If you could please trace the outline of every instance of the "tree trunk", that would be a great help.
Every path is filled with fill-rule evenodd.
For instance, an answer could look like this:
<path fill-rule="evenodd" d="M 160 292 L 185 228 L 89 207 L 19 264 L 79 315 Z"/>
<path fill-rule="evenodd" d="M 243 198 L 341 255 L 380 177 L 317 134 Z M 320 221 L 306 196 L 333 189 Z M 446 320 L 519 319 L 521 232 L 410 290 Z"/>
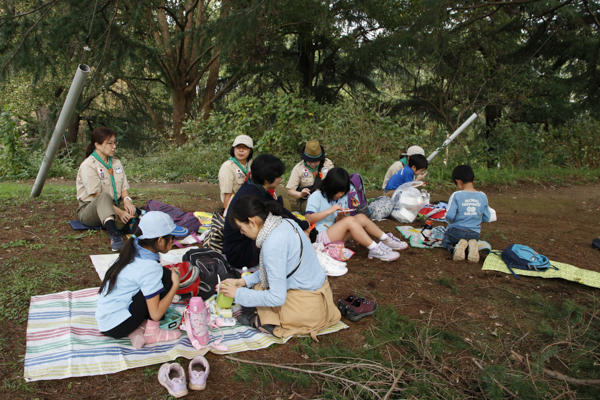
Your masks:
<path fill-rule="evenodd" d="M 183 126 L 183 122 L 190 116 L 191 106 L 196 94 L 195 91 L 189 91 L 186 93 L 185 89 L 180 86 L 173 88 L 173 132 L 172 139 L 179 144 L 185 143 L 187 139 L 181 132 Z"/>
<path fill-rule="evenodd" d="M 78 137 L 79 127 L 81 117 L 79 113 L 75 112 L 72 117 L 69 121 L 67 129 L 66 140 L 66 142 L 70 144 L 76 142 Z M 62 144 L 61 147 L 65 147 Z"/>
<path fill-rule="evenodd" d="M 485 109 L 486 121 L 486 128 L 484 131 L 484 139 L 488 139 L 492 136 L 492 132 L 494 128 L 497 123 L 501 118 L 502 114 L 502 106 L 498 105 L 487 105 Z M 488 168 L 497 167 L 497 160 L 492 160 L 490 156 L 487 162 Z M 491 145 L 488 149 L 488 153 L 493 154 L 497 150 L 493 147 Z"/>
<path fill-rule="evenodd" d="M 214 108 L 214 104 L 213 100 L 215 93 L 219 76 L 220 63 L 220 59 L 218 56 L 213 62 L 210 67 L 209 74 L 206 87 L 200 108 L 200 113 L 201 117 L 205 120 L 209 118 L 211 113 Z M 217 47 L 214 51 L 215 55 L 219 53 L 220 49 Z"/>

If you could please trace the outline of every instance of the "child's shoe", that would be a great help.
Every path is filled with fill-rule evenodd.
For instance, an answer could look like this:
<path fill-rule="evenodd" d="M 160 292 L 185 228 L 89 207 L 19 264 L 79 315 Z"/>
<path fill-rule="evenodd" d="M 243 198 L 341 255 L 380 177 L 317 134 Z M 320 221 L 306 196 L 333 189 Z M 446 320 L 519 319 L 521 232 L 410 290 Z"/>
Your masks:
<path fill-rule="evenodd" d="M 456 261 L 461 261 L 465 260 L 465 252 L 467 248 L 469 243 L 466 239 L 460 239 L 460 240 L 456 245 L 454 251 L 453 260 Z"/>
<path fill-rule="evenodd" d="M 113 252 L 118 252 L 122 250 L 124 246 L 124 242 L 121 235 L 119 234 L 110 234 L 110 238 L 111 248 Z"/>
<path fill-rule="evenodd" d="M 161 385 L 167 389 L 170 395 L 176 398 L 182 397 L 188 394 L 188 391 L 186 385 L 186 379 L 184 370 L 179 363 L 165 363 L 160 367 L 158 374 L 158 380 Z"/>
<path fill-rule="evenodd" d="M 470 239 L 468 242 L 468 261 L 471 262 L 479 262 L 480 257 L 478 247 L 478 240 L 474 239 Z"/>
<path fill-rule="evenodd" d="M 144 334 L 144 339 L 146 340 L 146 344 L 151 344 L 153 343 L 171 341 L 177 339 L 181 336 L 181 331 L 177 330 L 169 330 L 161 329 L 159 321 L 148 320 Z"/>
<path fill-rule="evenodd" d="M 137 349 L 139 349 L 143 347 L 146 343 L 146 341 L 144 337 L 145 329 L 145 328 L 147 321 L 144 321 L 141 325 L 128 335 L 128 338 L 130 338 L 132 346 Z"/>
<path fill-rule="evenodd" d="M 393 251 L 387 246 L 382 242 L 381 242 L 376 245 L 376 247 L 369 251 L 368 256 L 369 259 L 377 258 L 384 261 L 392 261 L 398 259 L 401 255 L 397 252 Z"/>
<path fill-rule="evenodd" d="M 402 250 L 407 248 L 408 244 L 407 243 L 402 241 L 394 236 L 390 233 L 386 233 L 388 238 L 383 241 L 385 245 L 386 245 L 393 250 Z"/>
<path fill-rule="evenodd" d="M 194 390 L 204 390 L 206 386 L 206 381 L 210 372 L 210 367 L 208 361 L 202 356 L 197 356 L 189 363 L 189 389 Z"/>

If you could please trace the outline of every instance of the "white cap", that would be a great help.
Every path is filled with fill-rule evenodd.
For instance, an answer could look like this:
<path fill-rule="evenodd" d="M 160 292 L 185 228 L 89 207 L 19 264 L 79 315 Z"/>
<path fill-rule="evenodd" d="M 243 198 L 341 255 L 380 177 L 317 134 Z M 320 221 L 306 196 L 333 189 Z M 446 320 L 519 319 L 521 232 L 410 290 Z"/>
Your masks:
<path fill-rule="evenodd" d="M 407 156 L 408 156 L 420 154 L 421 155 L 425 155 L 425 152 L 423 148 L 419 146 L 414 145 L 409 147 L 406 153 L 403 154 Z"/>
<path fill-rule="evenodd" d="M 252 149 L 253 147 L 253 142 L 252 138 L 246 135 L 240 135 L 235 138 L 232 147 L 235 147 L 241 144 L 247 146 L 247 147 Z"/>
<path fill-rule="evenodd" d="M 158 211 L 152 211 L 143 215 L 138 226 L 142 230 L 142 234 L 136 238 L 141 239 L 150 239 L 162 237 L 167 235 L 180 236 L 187 236 L 189 232 L 187 229 L 176 225 L 171 217 L 166 213 Z"/>

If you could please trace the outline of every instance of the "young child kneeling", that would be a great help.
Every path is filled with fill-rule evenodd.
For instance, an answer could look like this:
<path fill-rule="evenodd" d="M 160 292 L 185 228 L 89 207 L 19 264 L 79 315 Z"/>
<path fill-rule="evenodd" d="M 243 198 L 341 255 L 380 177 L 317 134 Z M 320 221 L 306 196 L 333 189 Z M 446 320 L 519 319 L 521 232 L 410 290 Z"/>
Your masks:
<path fill-rule="evenodd" d="M 403 184 L 414 180 L 419 181 L 423 180 L 427 173 L 428 161 L 426 157 L 419 154 L 411 155 L 408 161 L 408 165 L 399 171 L 390 178 L 384 190 L 387 196 L 392 196 L 396 189 Z"/>
<path fill-rule="evenodd" d="M 452 179 L 459 191 L 453 193 L 449 200 L 446 215 L 446 221 L 449 222 L 442 244 L 447 249 L 454 252 L 453 261 L 461 261 L 465 259 L 465 253 L 468 247 L 468 261 L 479 262 L 478 240 L 481 232 L 480 222 L 491 222 L 496 221 L 496 213 L 488 204 L 487 196 L 482 192 L 475 190 L 473 183 L 475 179 L 473 169 L 467 165 L 461 165 L 454 168 L 452 175 Z"/>
<path fill-rule="evenodd" d="M 314 223 L 318 233 L 316 241 L 326 245 L 334 241 L 347 241 L 350 237 L 369 250 L 368 259 L 376 258 L 386 261 L 396 260 L 400 256 L 398 252 L 392 251 L 406 249 L 408 245 L 395 237 L 390 233 L 386 234 L 379 228 L 364 214 L 358 214 L 354 216 L 349 215 L 349 205 L 356 206 L 358 201 L 353 198 L 349 204 L 348 193 L 350 189 L 350 178 L 346 170 L 342 168 L 332 168 L 322 181 L 319 189 L 310 195 L 306 209 L 306 222 Z M 380 243 L 373 241 L 372 237 L 378 238 Z"/>

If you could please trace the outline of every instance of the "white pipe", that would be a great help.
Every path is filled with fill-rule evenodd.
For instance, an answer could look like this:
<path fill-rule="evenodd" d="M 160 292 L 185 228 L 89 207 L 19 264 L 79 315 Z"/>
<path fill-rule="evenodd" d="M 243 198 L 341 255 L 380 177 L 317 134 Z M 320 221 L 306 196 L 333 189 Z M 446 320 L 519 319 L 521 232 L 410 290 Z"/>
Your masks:
<path fill-rule="evenodd" d="M 475 120 L 478 115 L 474 112 L 450 137 L 427 158 L 428 162 L 432 162 L 431 161 L 442 149 L 446 147 L 465 129 L 471 124 L 473 120 Z"/>
<path fill-rule="evenodd" d="M 35 183 L 34 183 L 30 197 L 37 197 L 40 195 L 54 158 L 57 152 L 62 137 L 73 112 L 86 81 L 86 77 L 90 71 L 89 65 L 80 64 L 74 77 L 73 81 L 58 119 L 44 158 L 41 164 Z"/>

